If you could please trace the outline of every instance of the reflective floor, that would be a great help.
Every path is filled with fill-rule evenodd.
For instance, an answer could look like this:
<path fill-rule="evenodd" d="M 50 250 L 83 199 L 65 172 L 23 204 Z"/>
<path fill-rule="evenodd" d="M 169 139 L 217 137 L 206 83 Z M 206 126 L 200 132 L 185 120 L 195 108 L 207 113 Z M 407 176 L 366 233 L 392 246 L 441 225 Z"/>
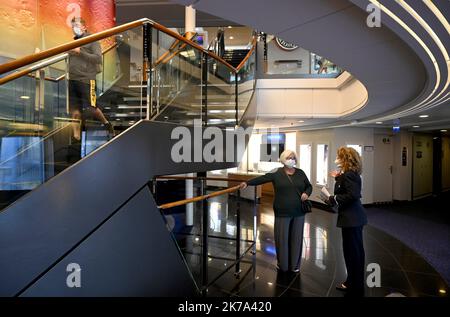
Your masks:
<path fill-rule="evenodd" d="M 346 275 L 341 243 L 341 231 L 335 225 L 337 215 L 317 209 L 307 215 L 304 230 L 304 242 L 300 274 L 286 273 L 278 273 L 276 269 L 276 258 L 273 234 L 274 216 L 270 197 L 262 199 L 257 205 L 257 230 L 256 255 L 252 254 L 251 242 L 241 241 L 239 255 L 248 249 L 240 264 L 240 274 L 236 275 L 233 263 L 236 258 L 236 198 L 223 196 L 210 199 L 209 205 L 210 210 L 207 271 L 202 270 L 201 210 L 201 205 L 194 206 L 194 227 L 184 227 L 184 214 L 173 214 L 167 216 L 169 226 L 173 227 L 180 248 L 183 253 L 194 280 L 200 288 L 207 275 L 208 286 L 207 296 L 223 296 L 312 297 L 325 296 L 342 297 L 344 293 L 335 289 L 336 285 L 345 280 Z M 372 263 L 378 264 L 381 269 L 380 279 L 381 287 L 366 287 L 366 296 L 432 296 L 439 297 L 448 296 L 449 289 L 444 279 L 418 254 L 398 240 L 369 225 L 364 228 L 364 240 L 366 255 L 366 266 Z M 241 222 L 241 240 L 253 240 L 253 202 L 243 200 L 240 204 Z M 370 276 L 371 271 L 365 274 Z"/>

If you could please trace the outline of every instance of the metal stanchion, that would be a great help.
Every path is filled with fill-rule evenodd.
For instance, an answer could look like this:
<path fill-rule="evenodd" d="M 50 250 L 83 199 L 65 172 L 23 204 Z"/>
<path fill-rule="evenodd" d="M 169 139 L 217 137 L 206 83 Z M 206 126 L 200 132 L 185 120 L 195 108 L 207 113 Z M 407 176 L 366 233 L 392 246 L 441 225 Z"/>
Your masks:
<path fill-rule="evenodd" d="M 234 273 L 237 278 L 241 272 L 240 267 L 240 261 L 238 261 L 240 257 L 240 248 L 241 234 L 240 213 L 240 188 L 237 192 L 237 197 L 236 224 L 237 231 L 236 234 L 236 258 L 235 273 Z"/>
<path fill-rule="evenodd" d="M 207 291 L 206 287 L 208 283 L 208 231 L 209 225 L 208 227 L 209 219 L 208 200 L 206 199 L 202 201 L 203 216 L 202 227 L 202 287 L 203 285 L 202 291 L 202 295 L 206 297 Z M 206 179 L 202 179 L 202 195 L 206 195 Z"/>

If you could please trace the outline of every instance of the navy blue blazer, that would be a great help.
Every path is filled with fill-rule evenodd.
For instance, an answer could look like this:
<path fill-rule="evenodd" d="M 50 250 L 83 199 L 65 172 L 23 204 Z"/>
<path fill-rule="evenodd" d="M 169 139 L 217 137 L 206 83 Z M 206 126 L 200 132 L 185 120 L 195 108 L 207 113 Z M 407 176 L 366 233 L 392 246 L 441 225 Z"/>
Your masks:
<path fill-rule="evenodd" d="M 363 207 L 360 199 L 361 197 L 361 178 L 359 174 L 353 171 L 348 171 L 334 178 L 336 181 L 334 191 L 334 196 L 330 196 L 330 202 L 334 205 L 338 205 L 338 212 L 337 227 L 357 227 L 367 225 L 367 218 L 364 207 Z"/>

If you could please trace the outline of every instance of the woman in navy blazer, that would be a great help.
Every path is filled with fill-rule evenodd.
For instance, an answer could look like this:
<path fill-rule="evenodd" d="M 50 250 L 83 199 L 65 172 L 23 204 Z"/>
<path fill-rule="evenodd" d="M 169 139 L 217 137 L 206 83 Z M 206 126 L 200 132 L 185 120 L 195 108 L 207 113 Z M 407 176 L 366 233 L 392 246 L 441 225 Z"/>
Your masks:
<path fill-rule="evenodd" d="M 343 251 L 347 272 L 347 280 L 336 287 L 340 290 L 347 291 L 349 295 L 364 296 L 365 256 L 363 242 L 363 228 L 367 223 L 367 219 L 364 207 L 361 202 L 361 179 L 360 175 L 362 171 L 361 157 L 355 149 L 346 147 L 340 147 L 337 152 L 336 163 L 340 170 L 331 172 L 330 175 L 335 178 L 334 195 L 329 197 L 327 203 L 333 206 L 337 206 L 338 212 L 337 226 L 341 228 L 342 232 Z"/>

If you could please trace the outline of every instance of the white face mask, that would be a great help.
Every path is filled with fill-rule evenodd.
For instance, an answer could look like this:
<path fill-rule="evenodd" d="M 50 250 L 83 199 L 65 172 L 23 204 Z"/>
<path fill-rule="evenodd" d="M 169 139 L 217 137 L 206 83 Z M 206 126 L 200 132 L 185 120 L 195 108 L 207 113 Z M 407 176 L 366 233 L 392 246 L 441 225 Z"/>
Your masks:
<path fill-rule="evenodd" d="M 73 31 L 76 36 L 80 36 L 83 35 L 84 32 L 83 31 L 80 27 L 76 26 L 74 26 L 73 29 Z"/>
<path fill-rule="evenodd" d="M 289 159 L 285 161 L 284 165 L 288 167 L 292 167 L 291 168 L 295 166 L 296 162 L 294 159 Z"/>

